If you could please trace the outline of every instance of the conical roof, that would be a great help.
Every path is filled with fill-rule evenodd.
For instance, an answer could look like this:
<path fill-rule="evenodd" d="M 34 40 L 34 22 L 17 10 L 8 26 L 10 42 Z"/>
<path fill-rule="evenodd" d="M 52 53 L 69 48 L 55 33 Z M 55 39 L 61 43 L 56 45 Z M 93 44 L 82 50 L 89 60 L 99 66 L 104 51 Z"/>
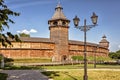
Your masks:
<path fill-rule="evenodd" d="M 103 39 L 99 42 L 102 43 L 107 43 L 105 42 L 109 43 L 106 39 L 106 38 L 105 34 L 102 38 Z"/>
<path fill-rule="evenodd" d="M 62 19 L 67 20 L 67 19 L 62 10 L 63 9 L 60 4 L 61 3 L 58 3 L 55 9 L 55 11 L 54 15 L 53 15 L 51 20 Z"/>
<path fill-rule="evenodd" d="M 107 38 L 105 35 L 101 38 L 105 38 L 103 39 Z"/>

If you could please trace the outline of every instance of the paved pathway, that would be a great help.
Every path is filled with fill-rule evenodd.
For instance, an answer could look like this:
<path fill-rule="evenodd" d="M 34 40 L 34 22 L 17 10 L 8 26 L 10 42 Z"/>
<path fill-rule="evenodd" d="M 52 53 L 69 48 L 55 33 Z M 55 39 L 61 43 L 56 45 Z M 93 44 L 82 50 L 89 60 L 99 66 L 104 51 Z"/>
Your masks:
<path fill-rule="evenodd" d="M 7 73 L 8 75 L 8 76 L 7 80 L 48 80 L 48 77 L 47 77 L 40 73 L 42 72 L 39 70 L 3 70 L 1 71 L 0 72 L 1 73 Z"/>

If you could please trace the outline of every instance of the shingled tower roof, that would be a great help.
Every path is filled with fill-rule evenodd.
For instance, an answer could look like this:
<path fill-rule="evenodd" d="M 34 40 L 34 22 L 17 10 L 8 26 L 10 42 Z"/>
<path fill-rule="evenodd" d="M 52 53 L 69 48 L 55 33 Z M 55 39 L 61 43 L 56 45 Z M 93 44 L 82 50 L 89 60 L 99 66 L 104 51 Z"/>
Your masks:
<path fill-rule="evenodd" d="M 109 43 L 106 39 L 106 38 L 105 34 L 102 38 L 103 39 L 99 42 L 102 43 L 107 43 L 105 42 Z"/>
<path fill-rule="evenodd" d="M 62 10 L 63 10 L 63 9 L 60 4 L 61 3 L 58 3 L 55 9 L 55 11 L 54 15 L 53 15 L 51 20 L 62 19 L 68 20 L 67 19 Z"/>

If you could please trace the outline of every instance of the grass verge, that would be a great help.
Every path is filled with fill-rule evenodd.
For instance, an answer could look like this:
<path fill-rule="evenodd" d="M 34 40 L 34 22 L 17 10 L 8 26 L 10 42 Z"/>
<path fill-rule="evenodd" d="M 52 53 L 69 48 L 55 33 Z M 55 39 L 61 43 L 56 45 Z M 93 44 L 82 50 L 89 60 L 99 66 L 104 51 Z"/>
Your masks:
<path fill-rule="evenodd" d="M 47 58 L 28 58 L 24 59 L 14 59 L 14 63 L 38 63 L 36 62 L 42 63 L 43 61 L 43 63 L 47 62 L 51 62 L 51 59 Z"/>
<path fill-rule="evenodd" d="M 65 65 L 51 66 L 41 66 L 42 69 L 83 69 L 84 68 L 84 64 L 77 64 L 73 65 Z M 101 64 L 97 64 L 96 67 L 96 69 L 104 69 L 102 68 L 107 69 L 120 69 L 120 65 L 111 65 Z M 87 67 L 89 69 L 94 69 L 94 64 L 88 64 Z"/>
<path fill-rule="evenodd" d="M 0 80 L 7 80 L 7 77 L 8 75 L 4 73 L 0 73 Z"/>

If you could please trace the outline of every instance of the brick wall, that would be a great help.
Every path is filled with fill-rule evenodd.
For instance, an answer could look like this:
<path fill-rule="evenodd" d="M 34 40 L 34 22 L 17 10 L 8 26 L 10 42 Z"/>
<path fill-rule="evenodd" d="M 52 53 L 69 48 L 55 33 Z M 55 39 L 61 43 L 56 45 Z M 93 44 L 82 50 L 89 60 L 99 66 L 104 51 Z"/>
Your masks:
<path fill-rule="evenodd" d="M 1 47 L 0 45 L 1 49 L 0 47 L 0 53 L 4 54 L 4 56 L 12 58 L 53 58 L 53 56 L 58 56 L 55 58 L 61 59 L 62 56 L 67 55 L 69 57 L 75 55 L 84 55 L 84 45 L 73 44 L 69 44 L 68 47 L 66 47 L 67 45 L 65 41 L 62 42 L 62 38 L 61 41 L 59 41 L 60 44 L 55 43 L 51 43 L 37 42 L 27 42 L 19 43 L 15 42 L 11 43 L 13 44 L 13 47 L 10 47 L 10 46 L 7 48 Z M 99 47 L 96 51 L 96 55 L 99 56 L 108 56 L 109 51 L 108 49 L 103 47 Z M 95 53 L 94 46 L 89 46 L 91 45 L 87 46 L 87 55 L 90 56 L 94 56 Z M 58 54 L 55 53 L 58 52 Z M 67 50 L 69 51 L 66 51 Z"/>
<path fill-rule="evenodd" d="M 36 42 L 38 43 L 33 42 L 35 43 L 31 42 L 25 42 L 21 43 L 13 42 L 12 45 L 13 43 L 13 47 L 9 46 L 8 48 L 1 47 L 0 49 L 0 53 L 4 54 L 4 56 L 12 58 L 37 58 L 41 57 L 52 58 L 54 51 L 54 46 L 56 46 L 52 43 L 44 43 Z"/>
<path fill-rule="evenodd" d="M 95 46 L 87 46 L 87 56 L 94 56 L 95 53 L 97 57 L 98 56 L 108 56 L 109 50 L 107 48 L 101 47 L 100 47 L 95 50 Z M 69 44 L 69 52 L 70 56 L 77 55 L 84 55 L 84 45 L 80 45 L 72 44 L 73 45 Z"/>

